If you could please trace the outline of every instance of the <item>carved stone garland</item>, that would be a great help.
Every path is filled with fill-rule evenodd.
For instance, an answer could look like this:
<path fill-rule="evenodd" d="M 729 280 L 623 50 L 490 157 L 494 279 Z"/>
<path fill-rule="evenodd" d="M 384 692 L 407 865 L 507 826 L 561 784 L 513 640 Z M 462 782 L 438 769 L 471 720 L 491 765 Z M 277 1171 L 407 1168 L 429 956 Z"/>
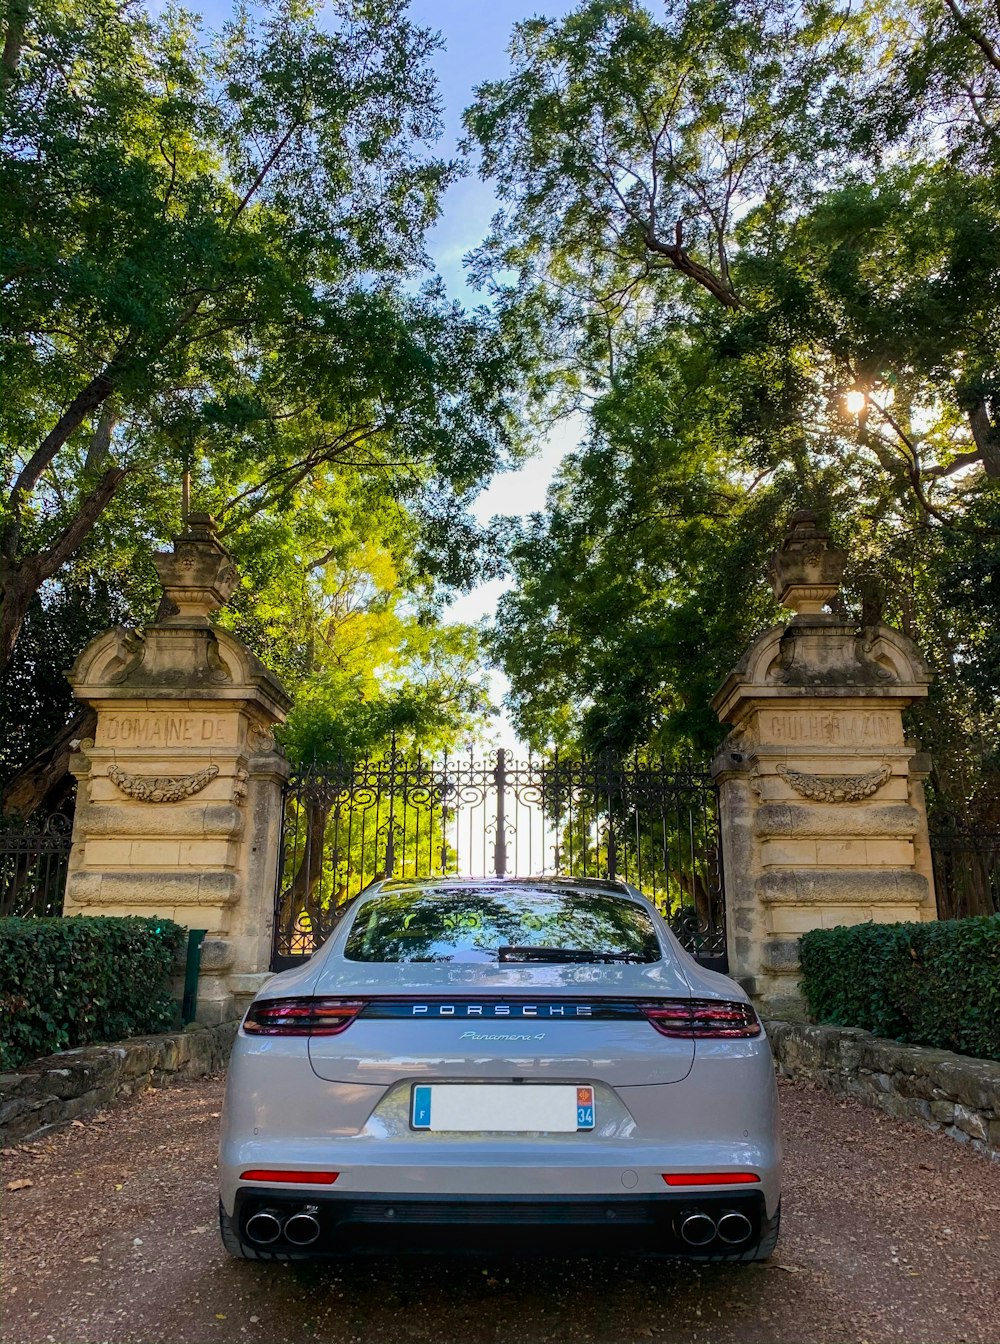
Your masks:
<path fill-rule="evenodd" d="M 177 802 L 197 794 L 219 774 L 219 767 L 213 764 L 198 772 L 179 776 L 146 776 L 131 774 L 114 765 L 109 768 L 108 776 L 121 792 L 138 801 L 159 802 Z"/>
<path fill-rule="evenodd" d="M 876 770 L 866 774 L 850 776 L 822 776 L 797 771 L 782 765 L 777 766 L 777 774 L 788 783 L 795 792 L 814 801 L 828 803 L 860 801 L 874 794 L 892 776 L 892 766 L 886 763 Z"/>

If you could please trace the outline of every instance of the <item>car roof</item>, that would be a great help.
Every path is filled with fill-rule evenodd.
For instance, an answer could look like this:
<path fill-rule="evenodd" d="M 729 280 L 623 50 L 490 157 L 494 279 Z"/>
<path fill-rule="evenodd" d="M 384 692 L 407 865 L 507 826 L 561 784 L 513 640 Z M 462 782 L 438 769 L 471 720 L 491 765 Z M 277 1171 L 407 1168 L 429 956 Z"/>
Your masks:
<path fill-rule="evenodd" d="M 361 894 L 375 894 L 381 891 L 395 891 L 433 889 L 438 890 L 447 889 L 462 890 L 467 889 L 500 891 L 515 888 L 527 888 L 537 891 L 574 891 L 645 898 L 636 889 L 621 881 L 613 879 L 549 875 L 475 878 L 455 875 L 399 877 L 380 879 L 369 885 Z"/>

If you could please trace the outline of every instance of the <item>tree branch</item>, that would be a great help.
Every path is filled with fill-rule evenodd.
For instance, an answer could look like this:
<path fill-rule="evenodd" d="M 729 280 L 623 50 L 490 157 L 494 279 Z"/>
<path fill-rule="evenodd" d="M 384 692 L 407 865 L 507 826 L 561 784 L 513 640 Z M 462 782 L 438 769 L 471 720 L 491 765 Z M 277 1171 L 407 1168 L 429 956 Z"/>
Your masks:
<path fill-rule="evenodd" d="M 924 470 L 923 475 L 931 479 L 949 476 L 967 466 L 982 462 L 982 454 L 978 451 L 969 451 L 958 455 L 945 465 L 937 465 Z"/>
<path fill-rule="evenodd" d="M 85 498 L 79 507 L 75 516 L 51 547 L 37 557 L 42 582 L 50 577 L 72 556 L 88 535 L 131 469 L 122 467 L 113 467 L 106 471 L 90 495 Z"/>
<path fill-rule="evenodd" d="M 1000 72 L 1000 52 L 990 39 L 969 17 L 959 6 L 955 0 L 943 0 L 947 7 L 951 12 L 960 30 L 973 42 L 978 46 L 989 63 L 996 71 Z"/>
<path fill-rule="evenodd" d="M 303 126 L 303 122 L 293 121 L 284 135 L 262 165 L 255 179 L 240 201 L 229 222 L 225 231 L 229 232 L 260 187 L 271 168 L 272 168 L 294 133 Z"/>
<path fill-rule="evenodd" d="M 644 241 L 648 250 L 665 259 L 673 269 L 691 278 L 725 306 L 734 309 L 741 309 L 743 305 L 730 284 L 717 276 L 708 268 L 695 261 L 683 248 L 683 223 L 679 218 L 675 227 L 675 240 L 673 244 L 666 243 L 656 235 L 651 228 L 646 230 Z"/>
<path fill-rule="evenodd" d="M 20 534 L 20 522 L 24 496 L 31 491 L 62 447 L 88 416 L 109 397 L 115 388 L 115 380 L 121 365 L 116 366 L 117 355 L 101 373 L 92 378 L 70 404 L 19 473 L 8 499 L 8 520 L 4 528 L 0 552 L 9 565 L 15 561 Z"/>

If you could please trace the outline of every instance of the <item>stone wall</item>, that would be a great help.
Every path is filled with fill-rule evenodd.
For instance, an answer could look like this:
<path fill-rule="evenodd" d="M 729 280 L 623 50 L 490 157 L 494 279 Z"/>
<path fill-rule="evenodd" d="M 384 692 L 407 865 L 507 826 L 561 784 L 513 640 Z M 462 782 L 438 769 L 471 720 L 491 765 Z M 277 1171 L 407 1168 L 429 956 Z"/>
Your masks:
<path fill-rule="evenodd" d="M 119 1042 L 78 1048 L 35 1061 L 19 1072 L 0 1075 L 0 1143 L 7 1144 L 35 1138 L 72 1120 L 95 1113 L 119 1098 L 153 1086 L 162 1087 L 179 1078 L 218 1072 L 226 1067 L 239 1022 L 234 1021 L 212 1027 L 194 1027 L 172 1034 L 139 1037 Z"/>
<path fill-rule="evenodd" d="M 875 1037 L 861 1029 L 770 1021 L 765 1025 L 780 1074 L 790 1079 L 812 1081 L 831 1091 L 874 1106 L 895 1117 L 915 1121 L 928 1128 L 943 1131 L 950 1137 L 1000 1162 L 1000 1062 L 976 1059 L 937 1049 L 904 1044 Z"/>

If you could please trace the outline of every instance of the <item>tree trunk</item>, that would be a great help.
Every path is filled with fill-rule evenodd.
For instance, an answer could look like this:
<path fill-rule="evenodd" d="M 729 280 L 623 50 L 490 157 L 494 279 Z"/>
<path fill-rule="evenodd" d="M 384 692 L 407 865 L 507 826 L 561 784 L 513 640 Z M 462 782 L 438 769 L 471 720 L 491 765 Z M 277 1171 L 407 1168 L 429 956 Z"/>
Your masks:
<path fill-rule="evenodd" d="M 11 657 L 31 600 L 44 582 L 51 577 L 69 560 L 89 534 L 117 491 L 128 472 L 129 468 L 113 467 L 106 470 L 90 494 L 80 504 L 75 515 L 49 549 L 19 561 L 0 561 L 0 673 L 5 669 Z"/>
<path fill-rule="evenodd" d="M 0 57 L 0 92 L 4 92 L 15 76 L 19 62 L 28 16 L 28 0 L 9 0 L 3 48 Z"/>
<path fill-rule="evenodd" d="M 1000 426 L 992 424 L 985 402 L 980 402 L 969 414 L 969 421 L 975 441 L 980 453 L 987 476 L 993 479 L 1000 479 Z"/>
<path fill-rule="evenodd" d="M 37 811 L 54 811 L 70 791 L 71 784 L 68 775 L 69 758 L 74 749 L 71 744 L 76 740 L 91 737 L 96 730 L 97 713 L 89 707 L 81 707 L 79 711 L 53 741 L 15 774 L 4 786 L 2 794 L 2 812 L 4 816 L 26 819 Z"/>
<path fill-rule="evenodd" d="M 326 826 L 329 818 L 332 802 L 305 802 L 306 820 L 304 846 L 299 863 L 291 882 L 282 894 L 279 917 L 280 928 L 294 941 L 297 922 L 303 914 L 307 915 L 314 928 L 323 922 L 324 913 L 316 892 L 321 884 Z"/>
<path fill-rule="evenodd" d="M 29 564 L 4 569 L 0 586 L 0 673 L 6 668 L 11 658 L 31 601 L 41 582 Z"/>

